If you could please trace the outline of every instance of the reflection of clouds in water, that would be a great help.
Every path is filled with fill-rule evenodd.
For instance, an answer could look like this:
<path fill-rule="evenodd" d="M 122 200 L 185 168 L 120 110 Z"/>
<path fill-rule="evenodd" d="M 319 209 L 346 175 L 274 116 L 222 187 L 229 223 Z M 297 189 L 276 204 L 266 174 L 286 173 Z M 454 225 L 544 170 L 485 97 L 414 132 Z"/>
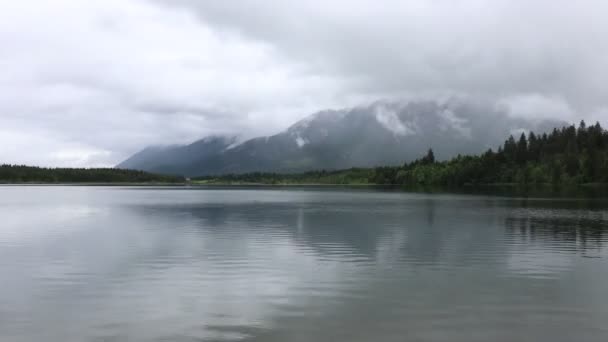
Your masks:
<path fill-rule="evenodd" d="M 113 330 L 103 325 L 116 320 L 115 315 L 120 312 L 120 322 L 114 327 L 118 330 L 145 339 L 162 336 L 169 331 L 211 338 L 240 337 L 232 334 L 241 327 L 271 326 L 274 316 L 299 315 L 309 306 L 335 296 L 338 291 L 348 291 L 349 284 L 339 284 L 357 271 L 359 266 L 347 263 L 337 255 L 326 259 L 321 252 L 297 240 L 290 231 L 295 227 L 296 235 L 306 234 L 306 214 L 304 209 L 279 210 L 283 218 L 269 219 L 266 214 L 259 215 L 251 208 L 194 208 L 188 209 L 143 207 L 141 211 L 112 208 L 111 215 L 86 216 L 81 225 L 90 229 L 66 231 L 45 241 L 41 251 L 30 250 L 23 252 L 47 261 L 43 263 L 27 263 L 14 273 L 13 292 L 19 291 L 19 285 L 34 279 L 54 288 L 54 294 L 33 306 L 24 298 L 34 296 L 36 289 L 21 288 L 22 302 L 12 300 L 12 307 L 20 306 L 33 325 L 46 327 L 58 334 L 50 338 L 57 340 L 97 330 Z M 73 308 L 57 317 L 52 314 L 58 302 Z M 72 220 L 69 216 L 61 216 L 53 223 L 62 228 Z M 58 240 L 69 249 L 62 251 L 54 247 Z M 330 248 L 341 248 L 334 242 Z"/>
<path fill-rule="evenodd" d="M 382 238 L 377 242 L 376 253 L 375 258 L 377 263 L 381 265 L 388 263 L 392 263 L 398 260 L 402 257 L 403 251 L 403 246 L 407 244 L 408 240 L 408 235 L 406 230 L 400 229 L 401 230 L 396 230 L 390 235 L 386 236 Z"/>
<path fill-rule="evenodd" d="M 75 231 L 83 229 L 88 229 L 86 224 L 77 221 L 93 216 L 102 215 L 107 212 L 103 208 L 93 207 L 83 204 L 51 204 L 47 206 L 32 208 L 25 206 L 18 206 L 2 209 L 3 212 L 10 211 L 10 215 L 2 215 L 2 223 L 0 226 L 0 245 L 12 245 L 33 239 L 44 239 L 50 236 L 60 234 L 69 234 Z"/>
<path fill-rule="evenodd" d="M 555 276 L 562 272 L 570 270 L 573 262 L 573 255 L 547 251 L 540 248 L 531 252 L 532 246 L 527 246 L 524 248 L 513 248 L 510 252 L 506 261 L 509 271 L 519 274 L 535 277 L 548 277 Z"/>
<path fill-rule="evenodd" d="M 207 338 L 238 337 L 231 334 L 240 327 L 253 326 L 263 326 L 268 329 L 272 326 L 272 318 L 277 315 L 286 315 L 282 308 L 288 308 L 292 314 L 299 314 L 308 306 L 327 297 L 332 297 L 334 292 L 344 288 L 337 283 L 348 274 L 355 271 L 355 267 L 337 261 L 323 260 L 313 253 L 303 253 L 301 247 L 291 242 L 287 236 L 265 235 L 265 241 L 259 241 L 259 231 L 246 232 L 241 230 L 239 235 L 229 233 L 205 235 L 199 245 L 186 242 L 200 237 L 181 232 L 174 244 L 182 248 L 172 263 L 168 263 L 166 269 L 152 271 L 144 267 L 135 271 L 126 283 L 115 289 L 109 298 L 134 297 L 139 299 L 123 309 L 128 313 L 132 307 L 139 310 L 125 317 L 137 317 L 137 321 L 127 322 L 137 334 L 143 331 L 150 337 L 162 335 L 166 331 L 180 331 Z M 115 310 L 113 301 L 107 301 L 101 304 L 107 307 L 108 314 Z M 159 327 L 148 323 L 160 319 L 165 323 Z M 189 312 L 188 316 L 183 317 L 182 312 Z M 172 322 L 167 328 L 166 321 Z M 156 264 L 160 260 L 151 260 Z M 176 261 L 184 257 L 182 262 Z"/>
<path fill-rule="evenodd" d="M 180 340 L 250 339 L 254 341 L 292 341 L 296 336 L 317 337 L 308 340 L 372 340 L 379 335 L 400 342 L 410 332 L 421 339 L 449 335 L 456 341 L 464 341 L 470 331 L 484 324 L 489 337 L 520 330 L 513 340 L 532 330 L 546 332 L 547 323 L 538 315 L 538 329 L 521 325 L 521 305 L 532 303 L 540 312 L 550 315 L 554 304 L 571 305 L 561 294 L 573 292 L 555 282 L 577 287 L 584 297 L 586 289 L 602 289 L 597 281 L 589 287 L 590 272 L 579 267 L 603 260 L 579 258 L 581 254 L 605 246 L 605 222 L 582 210 L 567 209 L 554 216 L 541 209 L 514 207 L 500 199 L 469 197 L 335 191 L 213 191 L 90 189 L 87 197 L 75 190 L 68 190 L 70 197 L 47 207 L 64 208 L 69 212 L 49 218 L 47 231 L 57 231 L 6 249 L 0 246 L 0 275 L 10 274 L 0 289 L 0 316 L 22 321 L 21 325 L 0 320 L 0 334 L 24 330 L 24 340 L 85 340 L 96 337 L 102 340 Z M 0 207 L 0 211 L 11 220 L 24 213 Z M 30 229 L 38 224 L 35 219 L 25 218 L 23 228 Z M 578 271 L 580 277 L 560 277 Z M 450 330 L 452 326 L 465 327 L 457 332 Z M 553 297 L 541 296 L 550 289 Z"/>

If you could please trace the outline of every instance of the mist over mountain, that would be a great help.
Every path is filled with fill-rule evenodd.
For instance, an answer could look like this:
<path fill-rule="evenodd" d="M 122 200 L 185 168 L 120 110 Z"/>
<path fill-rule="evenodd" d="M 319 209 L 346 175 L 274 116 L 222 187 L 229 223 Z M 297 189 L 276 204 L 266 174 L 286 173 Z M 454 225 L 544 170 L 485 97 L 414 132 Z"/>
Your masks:
<path fill-rule="evenodd" d="M 511 134 L 517 135 L 524 131 L 544 132 L 565 124 L 561 121 L 544 119 L 529 119 L 510 116 L 505 110 L 498 107 L 457 100 L 444 101 L 421 101 L 401 102 L 379 101 L 367 106 L 361 106 L 350 109 L 322 111 L 309 116 L 276 135 L 255 138 L 237 144 L 237 137 L 208 137 L 189 145 L 177 145 L 162 147 L 148 147 L 121 163 L 116 167 L 192 176 L 261 171 L 268 172 L 298 172 L 316 169 L 338 169 L 354 167 L 368 167 L 384 165 L 395 165 L 418 158 L 432 147 L 438 159 L 446 159 L 459 154 L 478 154 L 490 148 L 496 149 Z"/>
<path fill-rule="evenodd" d="M 237 137 L 211 136 L 199 140 L 191 144 L 185 145 L 150 146 L 135 154 L 118 165 L 119 168 L 146 170 L 154 170 L 165 173 L 182 173 L 194 162 L 198 160 L 205 160 L 218 154 L 224 151 L 230 146 L 236 142 Z"/>

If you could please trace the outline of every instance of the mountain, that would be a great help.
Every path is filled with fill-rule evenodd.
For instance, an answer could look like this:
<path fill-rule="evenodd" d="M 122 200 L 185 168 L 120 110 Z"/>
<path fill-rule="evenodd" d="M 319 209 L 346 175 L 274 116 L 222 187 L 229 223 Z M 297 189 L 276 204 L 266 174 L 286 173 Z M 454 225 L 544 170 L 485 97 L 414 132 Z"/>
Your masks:
<path fill-rule="evenodd" d="M 261 171 L 270 172 L 297 172 L 315 169 L 336 169 L 385 165 L 396 165 L 419 157 L 432 147 L 438 159 L 445 159 L 460 154 L 476 154 L 491 148 L 497 148 L 509 134 L 518 135 L 525 131 L 543 132 L 565 124 L 555 120 L 533 120 L 509 116 L 507 112 L 498 108 L 461 101 L 452 100 L 445 102 L 428 101 L 400 102 L 379 101 L 370 105 L 341 110 L 329 110 L 316 113 L 296 123 L 283 132 L 272 136 L 255 138 L 236 145 L 235 138 L 213 137 L 200 140 L 191 145 L 147 148 L 117 166 L 121 168 L 132 168 L 155 172 L 182 174 L 190 176 Z"/>
<path fill-rule="evenodd" d="M 188 145 L 155 146 L 147 147 L 116 166 L 118 168 L 144 170 L 151 170 L 148 172 L 153 172 L 179 174 L 184 174 L 183 170 L 188 169 L 193 162 L 206 159 L 219 154 L 237 142 L 237 137 L 214 136 L 210 136 Z"/>

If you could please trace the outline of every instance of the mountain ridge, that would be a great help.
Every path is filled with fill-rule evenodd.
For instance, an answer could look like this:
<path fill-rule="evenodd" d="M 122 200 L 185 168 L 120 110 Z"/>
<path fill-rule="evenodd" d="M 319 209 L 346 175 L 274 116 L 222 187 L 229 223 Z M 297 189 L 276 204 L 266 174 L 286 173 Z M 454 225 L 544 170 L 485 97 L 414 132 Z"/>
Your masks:
<path fill-rule="evenodd" d="M 153 172 L 195 176 L 234 173 L 259 172 L 276 172 L 287 173 L 307 171 L 317 169 L 342 169 L 352 167 L 369 167 L 383 165 L 397 165 L 417 157 L 429 148 L 435 149 L 438 160 L 446 159 L 459 154 L 473 154 L 497 147 L 505 136 L 531 130 L 542 132 L 564 125 L 563 121 L 542 119 L 532 120 L 510 116 L 506 111 L 492 107 L 452 100 L 444 102 L 432 101 L 420 101 L 400 102 L 378 101 L 369 105 L 339 110 L 324 110 L 308 116 L 275 135 L 254 138 L 239 143 L 236 137 L 226 136 L 210 136 L 188 145 L 173 145 L 165 147 L 147 147 L 121 163 L 116 167 L 137 169 Z"/>

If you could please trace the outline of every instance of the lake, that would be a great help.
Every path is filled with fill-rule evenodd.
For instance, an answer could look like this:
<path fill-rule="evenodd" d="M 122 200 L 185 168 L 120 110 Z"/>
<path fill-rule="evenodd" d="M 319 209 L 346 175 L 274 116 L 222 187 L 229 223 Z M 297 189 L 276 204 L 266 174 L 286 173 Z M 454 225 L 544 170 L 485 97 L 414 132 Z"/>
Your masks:
<path fill-rule="evenodd" d="M 324 188 L 189 188 L 40 186 L 0 186 L 0 341 L 12 341 L 462 341 L 608 341 L 608 200 L 599 198 L 529 198 L 480 195 L 432 194 L 366 189 Z"/>

